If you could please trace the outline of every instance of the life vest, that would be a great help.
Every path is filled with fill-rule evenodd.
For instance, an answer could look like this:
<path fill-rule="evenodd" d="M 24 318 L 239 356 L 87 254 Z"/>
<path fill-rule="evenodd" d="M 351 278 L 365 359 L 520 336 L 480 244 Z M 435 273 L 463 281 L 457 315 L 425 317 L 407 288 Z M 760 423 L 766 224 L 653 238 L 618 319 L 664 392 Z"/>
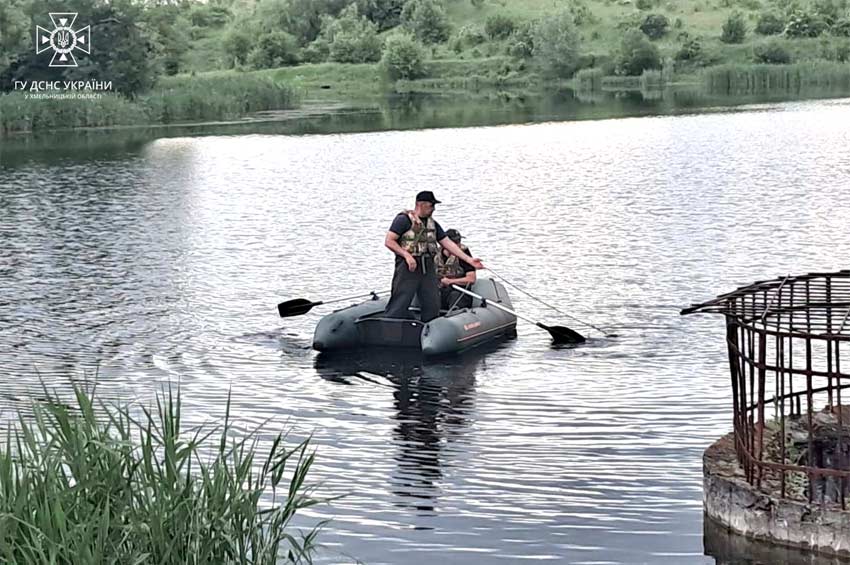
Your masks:
<path fill-rule="evenodd" d="M 436 225 L 433 219 L 429 217 L 417 227 L 415 223 L 411 221 L 411 228 L 400 236 L 398 241 L 400 246 L 415 257 L 424 256 L 430 256 L 434 257 L 439 255 L 438 245 L 436 235 Z"/>
<path fill-rule="evenodd" d="M 435 260 L 437 271 L 439 277 L 458 278 L 462 278 L 465 274 L 464 269 L 459 258 L 453 255 L 446 257 L 441 251 L 437 256 Z M 468 254 L 469 252 L 467 247 L 460 243 L 459 246 L 464 253 Z"/>

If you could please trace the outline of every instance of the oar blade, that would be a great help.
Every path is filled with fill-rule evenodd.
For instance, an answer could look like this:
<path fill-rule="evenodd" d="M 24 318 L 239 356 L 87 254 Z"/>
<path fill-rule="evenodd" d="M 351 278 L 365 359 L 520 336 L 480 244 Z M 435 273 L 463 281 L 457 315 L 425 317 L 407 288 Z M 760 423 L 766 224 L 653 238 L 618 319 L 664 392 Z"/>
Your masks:
<path fill-rule="evenodd" d="M 555 344 L 575 344 L 582 343 L 586 341 L 585 337 L 573 330 L 569 328 L 561 326 L 547 326 L 546 328 L 552 337 Z"/>
<path fill-rule="evenodd" d="M 278 310 L 280 317 L 290 317 L 304 314 L 310 311 L 315 305 L 320 304 L 301 298 L 283 302 L 278 305 Z"/>

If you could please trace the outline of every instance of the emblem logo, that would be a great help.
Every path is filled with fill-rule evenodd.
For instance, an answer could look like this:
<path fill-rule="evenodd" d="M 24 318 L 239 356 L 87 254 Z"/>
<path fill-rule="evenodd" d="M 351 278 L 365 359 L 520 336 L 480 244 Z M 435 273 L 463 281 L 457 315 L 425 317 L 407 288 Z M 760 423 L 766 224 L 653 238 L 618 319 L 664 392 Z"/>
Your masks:
<path fill-rule="evenodd" d="M 54 53 L 49 65 L 51 67 L 78 67 L 73 51 L 78 50 L 86 54 L 90 54 L 90 25 L 75 31 L 73 26 L 78 14 L 74 13 L 48 13 L 55 29 L 49 30 L 41 26 L 36 26 L 36 53 L 39 54 L 49 49 L 53 49 Z"/>

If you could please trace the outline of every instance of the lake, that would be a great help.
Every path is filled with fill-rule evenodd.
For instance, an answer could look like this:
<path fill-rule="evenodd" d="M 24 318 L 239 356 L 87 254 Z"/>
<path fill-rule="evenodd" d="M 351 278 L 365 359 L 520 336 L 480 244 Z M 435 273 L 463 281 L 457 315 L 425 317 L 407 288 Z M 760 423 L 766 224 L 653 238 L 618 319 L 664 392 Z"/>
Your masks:
<path fill-rule="evenodd" d="M 290 428 L 292 440 L 311 435 L 318 456 L 310 478 L 323 496 L 345 495 L 300 516 L 300 525 L 333 518 L 320 537 L 322 563 L 510 563 L 528 559 L 565 563 L 797 563 L 800 555 L 728 537 L 703 524 L 701 451 L 731 428 L 731 401 L 722 318 L 678 315 L 681 308 L 751 282 L 783 275 L 844 269 L 850 243 L 850 99 L 695 104 L 619 98 L 581 105 L 551 99 L 544 104 L 490 101 L 458 104 L 409 101 L 386 107 L 289 116 L 229 126 L 77 133 L 0 141 L 0 361 L 7 379 L 0 400 L 4 422 L 42 392 L 41 381 L 67 396 L 73 381 L 96 376 L 101 396 L 147 404 L 164 385 L 180 382 L 188 423 L 220 422 L 230 391 L 233 417 L 243 429 L 266 423 L 267 434 Z M 315 323 L 328 306 L 296 318 L 279 319 L 274 305 L 289 298 L 323 300 L 390 288 L 393 260 L 382 241 L 392 218 L 426 188 L 443 201 L 434 217 L 446 228 L 459 228 L 471 250 L 511 283 L 570 315 L 620 335 L 612 340 L 508 287 L 517 310 L 531 318 L 574 328 L 591 338 L 582 346 L 553 349 L 547 333 L 521 321 L 518 338 L 452 359 L 424 363 L 414 356 L 352 355 L 342 359 L 319 356 L 309 348 Z"/>

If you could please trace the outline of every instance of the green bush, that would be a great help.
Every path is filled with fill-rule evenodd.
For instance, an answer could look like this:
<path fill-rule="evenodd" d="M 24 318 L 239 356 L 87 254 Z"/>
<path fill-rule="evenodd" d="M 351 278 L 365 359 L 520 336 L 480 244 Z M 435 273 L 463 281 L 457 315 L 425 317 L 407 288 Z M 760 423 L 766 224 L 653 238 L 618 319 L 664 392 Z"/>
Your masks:
<path fill-rule="evenodd" d="M 725 43 L 734 44 L 742 43 L 746 37 L 747 27 L 743 14 L 739 12 L 735 12 L 729 16 L 729 17 L 722 27 L 722 31 L 720 39 Z"/>
<path fill-rule="evenodd" d="M 653 0 L 637 0 L 636 7 L 640 10 L 649 10 L 653 8 L 655 3 Z"/>
<path fill-rule="evenodd" d="M 288 450 L 280 433 L 275 437 L 264 457 L 259 452 L 260 429 L 239 440 L 230 416 L 229 398 L 223 427 L 190 429 L 183 420 L 180 392 L 157 396 L 156 407 L 133 410 L 126 406 L 107 406 L 75 384 L 75 400 L 67 404 L 50 392 L 45 400 L 32 404 L 30 416 L 20 415 L 16 424 L 6 429 L 7 438 L 0 448 L 0 550 L 5 563 L 159 563 L 165 565 L 190 563 L 263 564 L 310 561 L 318 529 L 314 528 L 300 542 L 293 534 L 291 521 L 298 511 L 316 504 L 305 481 L 314 459 L 307 440 Z"/>
<path fill-rule="evenodd" d="M 329 59 L 330 53 L 330 48 L 327 42 L 321 38 L 317 38 L 316 40 L 310 43 L 301 49 L 299 53 L 299 59 L 305 63 L 320 63 L 325 62 Z"/>
<path fill-rule="evenodd" d="M 820 56 L 828 61 L 847 62 L 850 55 L 850 41 L 846 40 L 830 40 L 825 37 L 821 41 L 821 45 Z"/>
<path fill-rule="evenodd" d="M 514 32 L 509 39 L 507 53 L 515 58 L 532 58 L 534 51 L 534 31 L 536 23 L 526 22 L 518 27 Z"/>
<path fill-rule="evenodd" d="M 816 37 L 824 33 L 828 28 L 827 24 L 821 17 L 811 13 L 800 10 L 794 10 L 788 17 L 787 23 L 784 32 L 787 37 L 793 38 Z"/>
<path fill-rule="evenodd" d="M 772 64 L 790 64 L 792 59 L 790 54 L 786 48 L 778 41 L 771 41 L 762 45 L 756 45 L 754 48 L 754 60 L 757 63 Z"/>
<path fill-rule="evenodd" d="M 659 39 L 666 34 L 670 25 L 667 17 L 661 14 L 648 14 L 640 26 L 640 29 L 645 35 L 651 39 Z"/>
<path fill-rule="evenodd" d="M 357 5 L 352 4 L 341 12 L 337 18 L 326 16 L 323 20 L 322 27 L 319 38 L 328 44 L 329 60 L 342 63 L 357 63 L 376 62 L 380 60 L 382 45 L 377 33 L 377 26 L 364 17 L 359 15 Z"/>
<path fill-rule="evenodd" d="M 490 39 L 499 40 L 507 39 L 512 34 L 516 28 L 516 25 L 513 19 L 506 15 L 500 14 L 495 14 L 487 18 L 485 22 L 485 33 Z"/>
<path fill-rule="evenodd" d="M 840 37 L 850 37 L 850 18 L 842 18 L 837 20 L 832 26 L 830 30 L 832 35 Z"/>
<path fill-rule="evenodd" d="M 754 32 L 760 35 L 777 35 L 783 32 L 786 24 L 782 16 L 773 12 L 764 12 L 759 15 Z"/>
<path fill-rule="evenodd" d="M 839 62 L 844 63 L 850 62 L 850 42 L 844 42 L 836 46 L 835 53 L 835 60 Z"/>
<path fill-rule="evenodd" d="M 642 74 L 644 70 L 662 68 L 662 62 L 658 48 L 652 43 L 647 38 L 643 33 L 637 30 L 631 30 L 626 33 L 619 47 L 616 59 L 617 73 L 621 75 L 638 76 Z"/>
<path fill-rule="evenodd" d="M 423 47 L 411 36 L 404 34 L 394 34 L 385 40 L 381 64 L 388 77 L 393 80 L 404 79 L 408 80 L 426 77 L 424 62 L 425 57 Z"/>
<path fill-rule="evenodd" d="M 814 15 L 824 20 L 828 26 L 832 25 L 839 19 L 847 14 L 848 6 L 847 0 L 813 0 L 812 9 Z"/>
<path fill-rule="evenodd" d="M 290 66 L 298 63 L 298 50 L 297 41 L 293 35 L 283 31 L 272 31 L 259 37 L 256 45 L 248 55 L 247 64 L 256 69 L 273 68 L 283 66 Z"/>
<path fill-rule="evenodd" d="M 701 42 L 696 38 L 690 38 L 685 41 L 675 55 L 675 60 L 680 61 L 694 61 L 699 60 L 702 55 L 703 51 Z"/>
<path fill-rule="evenodd" d="M 487 37 L 480 27 L 469 24 L 460 27 L 456 33 L 455 37 L 464 47 L 473 47 L 479 45 L 487 40 Z"/>
<path fill-rule="evenodd" d="M 450 35 L 450 24 L 442 3 L 437 0 L 409 0 L 405 5 L 401 15 L 401 19 L 407 29 L 420 41 L 425 44 L 434 44 L 446 42 Z"/>
<path fill-rule="evenodd" d="M 576 70 L 579 56 L 579 34 L 569 10 L 565 10 L 540 20 L 535 24 L 533 34 L 533 55 L 540 63 L 546 73 L 557 77 L 568 77 Z"/>

